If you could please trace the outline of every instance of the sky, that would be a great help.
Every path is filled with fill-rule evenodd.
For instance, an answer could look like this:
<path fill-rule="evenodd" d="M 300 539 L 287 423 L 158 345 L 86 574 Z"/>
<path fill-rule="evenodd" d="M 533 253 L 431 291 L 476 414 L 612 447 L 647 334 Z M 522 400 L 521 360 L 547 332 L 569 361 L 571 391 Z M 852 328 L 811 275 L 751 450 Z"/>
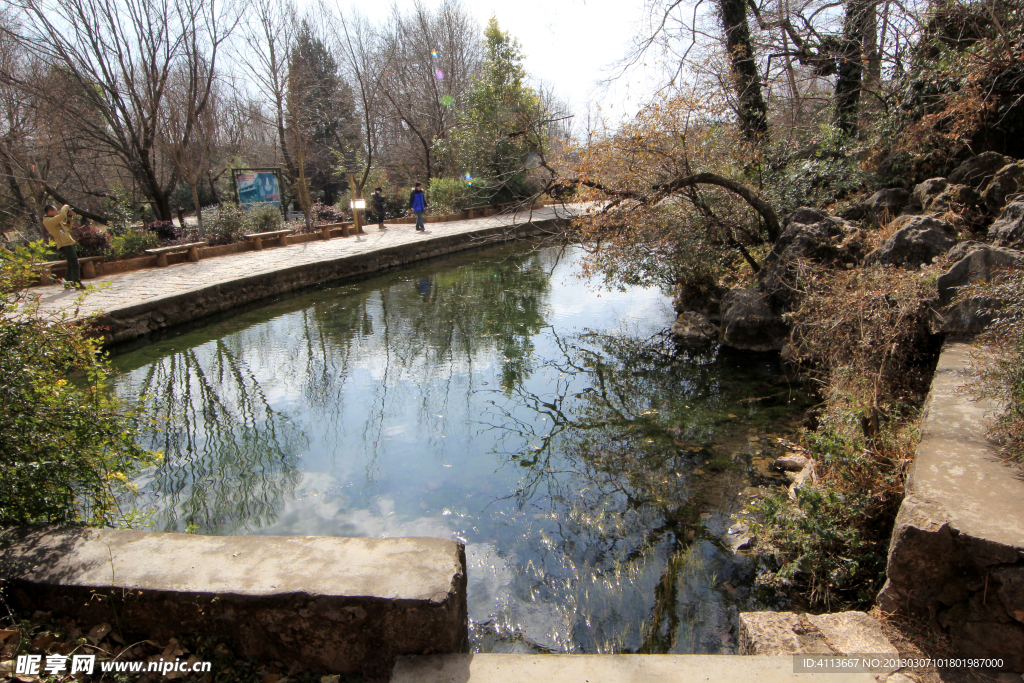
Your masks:
<path fill-rule="evenodd" d="M 559 96 L 569 101 L 577 117 L 585 119 L 588 102 L 597 101 L 608 119 L 618 119 L 621 112 L 633 113 L 639 104 L 652 89 L 648 77 L 639 72 L 632 73 L 627 83 L 621 80 L 611 91 L 601 90 L 598 83 L 616 73 L 612 66 L 626 55 L 643 15 L 643 0 L 462 0 L 483 28 L 493 13 L 501 28 L 520 41 L 525 57 L 525 67 L 530 75 L 551 85 Z M 399 0 L 399 8 L 411 7 L 412 0 Z M 427 0 L 428 7 L 437 5 Z"/>

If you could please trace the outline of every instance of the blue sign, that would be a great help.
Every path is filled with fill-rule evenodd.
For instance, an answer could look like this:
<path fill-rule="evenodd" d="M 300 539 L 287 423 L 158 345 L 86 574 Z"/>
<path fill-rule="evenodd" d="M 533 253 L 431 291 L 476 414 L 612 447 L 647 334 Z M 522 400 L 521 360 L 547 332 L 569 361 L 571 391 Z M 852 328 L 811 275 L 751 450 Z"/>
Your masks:
<path fill-rule="evenodd" d="M 243 206 L 265 204 L 280 208 L 281 202 L 280 188 L 277 174 L 273 172 L 237 172 L 236 177 L 239 204 Z"/>

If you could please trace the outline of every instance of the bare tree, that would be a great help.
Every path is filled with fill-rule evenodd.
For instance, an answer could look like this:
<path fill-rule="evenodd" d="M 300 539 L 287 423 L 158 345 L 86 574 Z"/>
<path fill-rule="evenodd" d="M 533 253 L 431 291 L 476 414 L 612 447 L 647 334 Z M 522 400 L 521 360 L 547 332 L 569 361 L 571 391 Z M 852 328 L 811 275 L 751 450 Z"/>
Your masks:
<path fill-rule="evenodd" d="M 18 84 L 26 88 L 36 88 L 48 107 L 73 118 L 80 123 L 82 134 L 114 153 L 136 181 L 150 203 L 157 218 L 168 221 L 171 217 L 169 196 L 179 177 L 172 164 L 166 164 L 160 153 L 161 127 L 171 75 L 180 68 L 193 73 L 200 79 L 190 93 L 196 98 L 184 105 L 192 111 L 185 121 L 198 118 L 207 104 L 215 75 L 218 52 L 237 22 L 231 0 L 58 0 L 12 0 L 12 5 L 21 11 L 25 24 L 17 34 L 25 48 L 46 63 L 60 69 L 67 79 L 68 89 L 41 89 L 26 81 Z M 194 127 L 186 122 L 177 144 L 187 145 Z M 198 67 L 200 56 L 209 68 Z"/>
<path fill-rule="evenodd" d="M 383 37 L 383 48 L 387 55 L 389 66 L 383 78 L 383 94 L 401 125 L 397 130 L 405 132 L 415 140 L 413 152 L 422 163 L 427 181 L 437 172 L 433 151 L 436 140 L 445 138 L 458 123 L 458 109 L 456 105 L 461 102 L 481 62 L 480 28 L 458 0 L 444 0 L 433 13 L 418 0 L 410 12 L 402 16 L 395 5 L 392 10 L 391 31 Z"/>

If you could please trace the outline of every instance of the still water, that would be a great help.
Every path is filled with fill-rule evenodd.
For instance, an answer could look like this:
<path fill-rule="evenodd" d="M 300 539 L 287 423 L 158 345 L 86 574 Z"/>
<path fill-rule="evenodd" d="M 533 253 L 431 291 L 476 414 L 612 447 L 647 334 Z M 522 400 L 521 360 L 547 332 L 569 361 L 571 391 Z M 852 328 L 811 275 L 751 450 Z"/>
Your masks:
<path fill-rule="evenodd" d="M 778 437 L 787 434 L 806 399 L 769 357 L 704 349 L 675 351 L 660 334 L 674 318 L 668 297 L 653 289 L 604 290 L 579 275 L 582 250 L 519 244 L 458 255 L 379 277 L 303 293 L 113 357 L 116 389 L 123 398 L 140 398 L 153 425 L 146 446 L 164 451 L 165 461 L 142 477 L 136 506 L 150 514 L 155 530 L 224 534 L 457 537 L 466 541 L 472 645 L 476 651 L 733 653 L 737 611 L 759 606 L 750 560 L 736 556 L 720 541 Z"/>

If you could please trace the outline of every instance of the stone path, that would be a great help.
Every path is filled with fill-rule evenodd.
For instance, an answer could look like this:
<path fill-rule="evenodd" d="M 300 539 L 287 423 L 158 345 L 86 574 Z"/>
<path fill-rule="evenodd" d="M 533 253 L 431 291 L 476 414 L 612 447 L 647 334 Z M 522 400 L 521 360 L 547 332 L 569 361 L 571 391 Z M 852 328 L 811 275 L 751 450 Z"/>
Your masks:
<path fill-rule="evenodd" d="M 44 314 L 65 312 L 74 317 L 81 318 L 101 311 L 106 313 L 256 275 L 327 261 L 332 261 L 377 250 L 432 240 L 458 234 L 467 234 L 573 216 L 573 206 L 560 206 L 476 219 L 448 222 L 428 223 L 425 232 L 416 232 L 412 224 L 392 225 L 382 232 L 374 224 L 364 228 L 368 234 L 345 238 L 337 237 L 327 241 L 314 241 L 282 247 L 267 247 L 260 251 L 252 251 L 201 260 L 98 277 L 86 283 L 99 288 L 85 295 L 80 307 L 77 303 L 78 293 L 58 285 L 42 286 L 30 290 L 41 296 L 41 310 Z"/>

